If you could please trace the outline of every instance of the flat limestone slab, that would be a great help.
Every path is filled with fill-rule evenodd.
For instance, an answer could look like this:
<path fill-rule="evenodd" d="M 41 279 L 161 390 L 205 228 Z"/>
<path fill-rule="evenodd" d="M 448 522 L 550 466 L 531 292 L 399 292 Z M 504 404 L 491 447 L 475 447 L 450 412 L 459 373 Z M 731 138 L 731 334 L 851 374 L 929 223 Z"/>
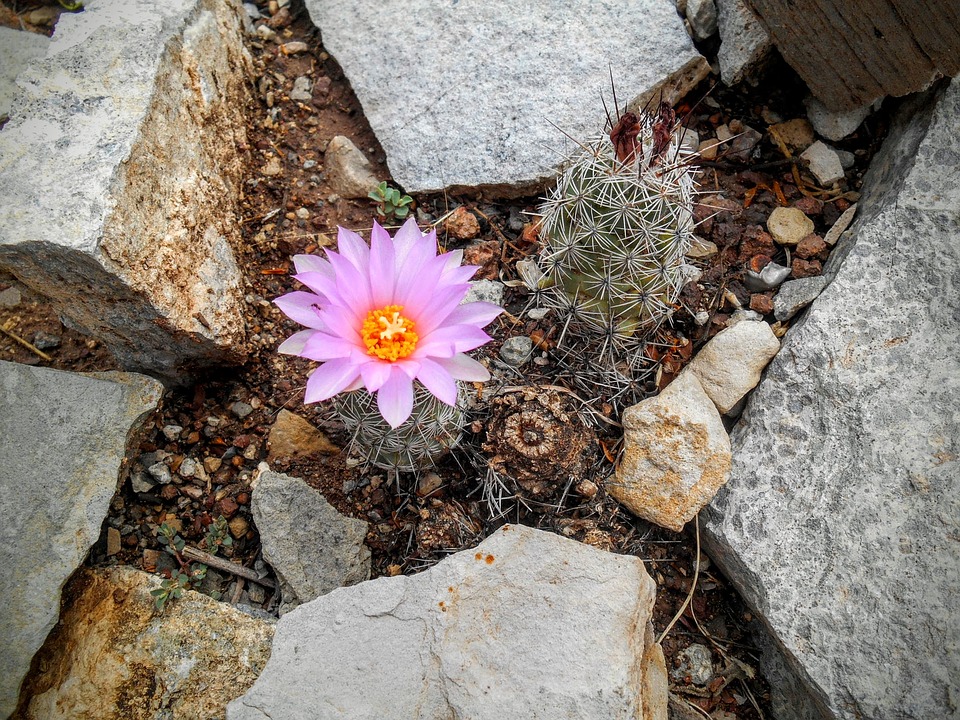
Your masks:
<path fill-rule="evenodd" d="M 0 119 L 9 113 L 15 89 L 15 79 L 20 72 L 45 54 L 50 44 L 50 39 L 43 35 L 14 29 L 6 27 L 0 27 Z"/>
<path fill-rule="evenodd" d="M 666 720 L 667 679 L 660 648 L 654 641 L 650 619 L 656 587 L 638 558 L 612 554 L 539 530 L 513 525 L 502 528 L 474 549 L 456 553 L 418 576 L 383 578 L 337 589 L 284 615 L 278 623 L 270 661 L 251 690 L 228 706 L 227 720 L 307 719 L 316 720 L 447 720 L 457 718 L 476 720 L 587 718 L 609 720 Z"/>
<path fill-rule="evenodd" d="M 275 622 L 251 617 L 228 604 L 188 590 L 181 598 L 169 601 L 162 614 L 156 612 L 150 591 L 160 587 L 161 577 L 123 566 L 112 569 L 79 569 L 64 591 L 65 603 L 62 619 L 39 653 L 38 669 L 26 679 L 16 720 L 70 720 L 80 718 L 103 720 L 137 720 L 141 718 L 167 718 L 171 720 L 223 719 L 228 702 L 243 693 L 256 679 L 269 657 Z"/>
<path fill-rule="evenodd" d="M 960 705 L 960 394 L 960 169 L 955 135 L 960 122 L 960 82 L 954 81 L 933 103 L 908 109 L 894 124 L 864 183 L 864 196 L 852 234 L 838 245 L 827 274 L 835 277 L 786 337 L 783 348 L 769 367 L 732 436 L 733 466 L 730 480 L 711 505 L 704 531 L 708 551 L 734 582 L 769 631 L 768 663 L 776 718 L 900 719 L 957 718 Z"/>
<path fill-rule="evenodd" d="M 62 586 L 88 553 L 90 546 L 97 540 L 111 500 L 117 488 L 128 439 L 158 403 L 164 388 L 156 380 L 140 375 L 113 373 L 88 376 L 0 361 L 0 528 L 0 595 L 3 599 L 0 629 L 0 717 L 7 717 L 16 705 L 18 689 L 34 655 L 58 619 Z"/>
<path fill-rule="evenodd" d="M 81 13 L 62 15 L 47 55 L 20 73 L 10 121 L 0 133 L 0 262 L 25 284 L 51 299 L 62 317 L 107 344 L 124 367 L 175 379 L 195 367 L 236 359 L 243 334 L 241 277 L 229 243 L 238 237 L 237 205 L 242 169 L 239 147 L 245 144 L 244 110 L 249 59 L 242 43 L 241 8 L 232 0 L 135 0 L 123 3 L 95 0 Z"/>
<path fill-rule="evenodd" d="M 665 97 L 675 100 L 705 76 L 709 69 L 685 31 L 673 0 L 641 0 L 615 3 L 592 0 L 576 2 L 490 0 L 354 2 L 307 0 L 305 5 L 322 34 L 324 46 L 343 68 L 387 157 L 392 176 L 408 192 L 436 191 L 452 186 L 485 186 L 502 193 L 534 190 L 555 174 L 555 168 L 573 148 L 560 130 L 580 140 L 601 130 L 605 119 L 600 99 L 602 93 L 612 111 L 609 75 L 612 71 L 621 105 L 666 83 Z"/>

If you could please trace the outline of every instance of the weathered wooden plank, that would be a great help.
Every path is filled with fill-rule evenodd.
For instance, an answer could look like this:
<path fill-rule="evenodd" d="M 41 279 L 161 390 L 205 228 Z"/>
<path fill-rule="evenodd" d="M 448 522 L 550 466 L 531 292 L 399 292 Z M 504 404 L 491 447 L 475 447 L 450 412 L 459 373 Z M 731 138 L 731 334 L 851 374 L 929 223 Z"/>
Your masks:
<path fill-rule="evenodd" d="M 814 94 L 827 106 L 841 111 L 862 106 L 887 95 L 901 96 L 926 87 L 938 77 L 960 75 L 960 2 L 956 0 L 856 0 L 746 0 L 764 24 L 781 54 L 806 82 Z"/>

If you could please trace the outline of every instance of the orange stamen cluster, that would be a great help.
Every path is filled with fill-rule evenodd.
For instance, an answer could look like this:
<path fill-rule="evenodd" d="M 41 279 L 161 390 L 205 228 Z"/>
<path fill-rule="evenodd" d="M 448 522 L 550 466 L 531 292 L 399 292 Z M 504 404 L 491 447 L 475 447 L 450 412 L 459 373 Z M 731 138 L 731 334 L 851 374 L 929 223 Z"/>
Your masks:
<path fill-rule="evenodd" d="M 419 337 L 414 331 L 414 323 L 401 314 L 402 306 L 390 305 L 369 312 L 361 328 L 361 337 L 366 346 L 369 355 L 391 362 L 407 357 L 415 350 Z"/>

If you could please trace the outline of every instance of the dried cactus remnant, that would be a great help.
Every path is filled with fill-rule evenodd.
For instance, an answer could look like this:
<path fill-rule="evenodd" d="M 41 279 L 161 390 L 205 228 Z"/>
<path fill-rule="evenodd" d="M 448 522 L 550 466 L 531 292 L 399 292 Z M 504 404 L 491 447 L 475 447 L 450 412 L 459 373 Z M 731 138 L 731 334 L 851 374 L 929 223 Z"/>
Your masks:
<path fill-rule="evenodd" d="M 561 491 L 571 477 L 579 478 L 589 466 L 591 451 L 596 449 L 593 431 L 580 421 L 576 410 L 569 401 L 556 392 L 531 387 L 497 397 L 492 402 L 492 414 L 487 423 L 488 437 L 483 449 L 490 454 L 490 465 L 497 473 L 514 479 L 521 490 L 537 500 L 546 499 Z"/>

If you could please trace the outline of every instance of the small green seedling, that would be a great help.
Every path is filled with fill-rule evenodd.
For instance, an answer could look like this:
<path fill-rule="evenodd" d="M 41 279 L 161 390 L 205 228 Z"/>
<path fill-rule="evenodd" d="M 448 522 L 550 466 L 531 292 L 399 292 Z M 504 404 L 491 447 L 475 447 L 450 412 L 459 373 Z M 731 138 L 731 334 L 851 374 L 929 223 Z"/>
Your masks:
<path fill-rule="evenodd" d="M 399 190 L 391 187 L 384 181 L 368 194 L 369 198 L 377 203 L 377 212 L 380 217 L 386 219 L 395 218 L 399 220 L 406 218 L 410 211 L 413 200 L 409 195 L 401 195 Z"/>
<path fill-rule="evenodd" d="M 233 539 L 230 535 L 227 521 L 222 514 L 214 522 L 209 525 L 204 540 L 204 545 L 210 553 L 216 554 L 220 547 L 232 547 Z"/>
<path fill-rule="evenodd" d="M 199 563 L 193 564 L 183 556 L 182 552 L 185 546 L 185 540 L 168 524 L 163 522 L 158 529 L 157 536 L 158 542 L 164 546 L 165 550 L 175 558 L 180 566 L 180 570 L 175 570 L 170 577 L 161 582 L 161 587 L 149 592 L 155 599 L 155 604 L 158 610 L 163 611 L 166 604 L 171 599 L 180 598 L 185 590 L 189 589 L 202 581 L 207 571 L 207 567 Z"/>

